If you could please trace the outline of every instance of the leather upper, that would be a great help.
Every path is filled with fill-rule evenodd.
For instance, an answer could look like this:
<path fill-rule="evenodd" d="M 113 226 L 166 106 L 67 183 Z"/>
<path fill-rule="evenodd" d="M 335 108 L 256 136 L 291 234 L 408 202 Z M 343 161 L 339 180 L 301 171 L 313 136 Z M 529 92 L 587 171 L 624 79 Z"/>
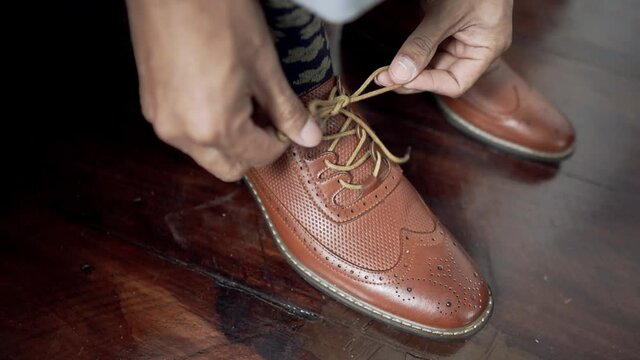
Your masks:
<path fill-rule="evenodd" d="M 340 164 L 350 155 L 358 141 L 357 134 L 342 140 L 333 151 L 327 151 L 326 141 L 311 150 L 294 145 L 274 164 L 251 171 L 248 176 L 260 198 L 278 234 L 293 256 L 315 274 L 359 300 L 399 317 L 428 326 L 446 329 L 464 327 L 478 318 L 485 311 L 490 294 L 486 283 L 473 267 L 469 258 L 454 238 L 432 213 L 397 165 L 385 160 L 377 179 L 371 175 L 373 159 L 351 172 L 336 171 L 325 166 L 325 160 Z M 332 79 L 303 97 L 303 101 L 325 96 L 336 82 Z M 330 134 L 343 124 L 345 118 L 336 116 L 328 120 L 325 131 Z M 337 179 L 365 184 L 363 189 L 355 190 L 342 187 Z"/>
<path fill-rule="evenodd" d="M 565 152 L 573 146 L 575 139 L 575 131 L 567 118 L 540 93 L 533 88 L 501 59 L 478 80 L 475 85 L 459 98 L 439 97 L 454 112 L 466 121 L 486 132 L 499 138 L 530 149 L 553 154 Z"/>

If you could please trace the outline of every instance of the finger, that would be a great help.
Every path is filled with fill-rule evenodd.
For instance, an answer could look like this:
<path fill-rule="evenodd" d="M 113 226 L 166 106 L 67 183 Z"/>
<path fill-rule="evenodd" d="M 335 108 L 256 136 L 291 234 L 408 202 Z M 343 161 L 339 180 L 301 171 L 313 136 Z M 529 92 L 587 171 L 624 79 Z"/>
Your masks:
<path fill-rule="evenodd" d="M 305 147 L 314 147 L 321 141 L 322 133 L 314 118 L 304 106 L 299 98 L 294 92 L 284 75 L 275 50 L 272 46 L 265 46 L 263 50 L 266 54 L 262 54 L 256 69 L 255 97 L 257 101 L 270 117 L 275 127 L 283 133 L 294 142 Z"/>
<path fill-rule="evenodd" d="M 378 74 L 374 80 L 375 81 L 377 85 L 385 87 L 386 86 L 391 86 L 395 84 L 391 78 L 391 76 L 388 71 L 384 71 L 379 74 Z"/>
<path fill-rule="evenodd" d="M 406 95 L 415 94 L 423 92 L 422 90 L 410 89 L 403 87 L 401 87 L 393 91 L 399 94 Z"/>
<path fill-rule="evenodd" d="M 449 54 L 454 57 L 459 59 L 480 60 L 486 58 L 490 56 L 491 51 L 489 47 L 469 45 L 455 38 L 451 37 L 443 42 L 440 47 L 440 52 L 444 52 Z"/>
<path fill-rule="evenodd" d="M 438 52 L 434 57 L 431 62 L 429 66 L 432 69 L 447 69 L 451 67 L 455 62 L 459 60 L 459 59 L 453 56 L 446 52 Z"/>
<path fill-rule="evenodd" d="M 265 129 L 258 126 L 249 119 L 232 131 L 231 139 L 226 148 L 222 149 L 227 156 L 243 163 L 251 167 L 259 167 L 267 165 L 279 158 L 288 147 L 290 143 L 281 141 L 272 129 Z"/>
<path fill-rule="evenodd" d="M 410 36 L 406 40 L 394 58 L 390 66 L 389 71 L 392 81 L 396 84 L 405 84 L 414 79 L 420 72 L 426 68 L 434 55 L 440 43 L 446 36 L 446 32 L 448 28 L 443 22 L 445 20 L 437 18 L 430 18 L 422 21 Z"/>
<path fill-rule="evenodd" d="M 453 62 L 448 68 L 438 68 L 425 70 L 409 83 L 404 85 L 405 88 L 432 92 L 438 94 L 453 97 L 459 97 L 471 87 L 484 72 L 489 64 L 486 60 L 473 60 L 464 59 Z"/>
<path fill-rule="evenodd" d="M 184 143 L 178 148 L 191 157 L 196 163 L 221 180 L 227 182 L 237 181 L 247 172 L 250 167 L 240 162 L 232 160 L 217 149 L 215 148 L 203 146 L 191 143 L 187 144 Z"/>

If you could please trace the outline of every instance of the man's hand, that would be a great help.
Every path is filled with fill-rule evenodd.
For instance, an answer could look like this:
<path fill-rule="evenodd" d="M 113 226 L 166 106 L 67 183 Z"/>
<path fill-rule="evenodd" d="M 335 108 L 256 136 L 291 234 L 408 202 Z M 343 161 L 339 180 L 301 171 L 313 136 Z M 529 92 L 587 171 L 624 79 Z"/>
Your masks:
<path fill-rule="evenodd" d="M 320 129 L 289 86 L 283 73 L 262 11 L 256 0 L 215 1 L 207 0 L 127 0 L 133 42 L 140 83 L 141 104 L 145 116 L 161 139 L 191 156 L 197 163 L 222 180 L 231 181 L 239 179 L 249 168 L 266 165 L 279 157 L 288 146 L 278 138 L 274 132 L 257 126 L 253 120 L 253 101 L 266 111 L 276 127 L 294 142 L 307 147 L 318 145 L 322 135 Z"/>
<path fill-rule="evenodd" d="M 405 84 L 395 91 L 402 93 L 413 93 L 427 91 L 452 97 L 459 97 L 470 88 L 493 62 L 497 58 L 510 46 L 512 31 L 512 10 L 513 0 L 423 0 L 422 4 L 425 11 L 425 17 L 421 23 L 405 42 L 393 60 L 388 71 L 380 74 L 375 81 L 380 85 L 385 86 Z"/>

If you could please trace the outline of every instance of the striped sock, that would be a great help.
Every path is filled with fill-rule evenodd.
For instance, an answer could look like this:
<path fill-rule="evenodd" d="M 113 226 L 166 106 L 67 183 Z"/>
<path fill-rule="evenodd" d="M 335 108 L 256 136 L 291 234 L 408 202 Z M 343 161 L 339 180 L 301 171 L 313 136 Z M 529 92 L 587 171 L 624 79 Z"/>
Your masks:
<path fill-rule="evenodd" d="M 313 15 L 305 9 L 297 5 L 290 0 L 260 0 L 267 20 L 272 33 L 284 73 L 296 94 L 301 95 L 316 86 L 324 82 L 333 76 L 332 66 L 326 33 L 321 19 Z"/>

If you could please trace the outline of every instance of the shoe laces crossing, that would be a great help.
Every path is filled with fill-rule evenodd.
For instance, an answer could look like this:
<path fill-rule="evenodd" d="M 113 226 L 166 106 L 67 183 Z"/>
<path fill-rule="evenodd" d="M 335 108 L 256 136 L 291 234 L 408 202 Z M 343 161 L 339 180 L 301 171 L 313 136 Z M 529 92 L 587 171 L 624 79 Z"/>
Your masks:
<path fill-rule="evenodd" d="M 409 151 L 401 158 L 391 153 L 376 134 L 362 118 L 347 109 L 349 105 L 399 88 L 402 85 L 395 85 L 381 88 L 367 92 L 364 92 L 378 74 L 384 71 L 389 67 L 381 67 L 372 73 L 355 92 L 350 95 L 346 94 L 341 86 L 334 85 L 327 100 L 317 99 L 312 101 L 307 105 L 311 114 L 316 116 L 325 123 L 333 116 L 342 115 L 347 118 L 337 133 L 322 136 L 322 141 L 332 141 L 327 151 L 334 151 L 342 139 L 352 136 L 356 136 L 358 141 L 350 156 L 344 164 L 338 164 L 328 160 L 324 162 L 326 166 L 337 171 L 351 172 L 362 165 L 370 158 L 374 159 L 375 165 L 372 174 L 376 179 L 379 175 L 383 159 L 399 164 L 404 163 L 409 160 Z M 352 183 L 339 179 L 341 186 L 353 190 L 359 190 L 363 188 L 363 184 Z M 358 155 L 366 144 L 370 138 L 370 149 L 358 158 Z"/>

